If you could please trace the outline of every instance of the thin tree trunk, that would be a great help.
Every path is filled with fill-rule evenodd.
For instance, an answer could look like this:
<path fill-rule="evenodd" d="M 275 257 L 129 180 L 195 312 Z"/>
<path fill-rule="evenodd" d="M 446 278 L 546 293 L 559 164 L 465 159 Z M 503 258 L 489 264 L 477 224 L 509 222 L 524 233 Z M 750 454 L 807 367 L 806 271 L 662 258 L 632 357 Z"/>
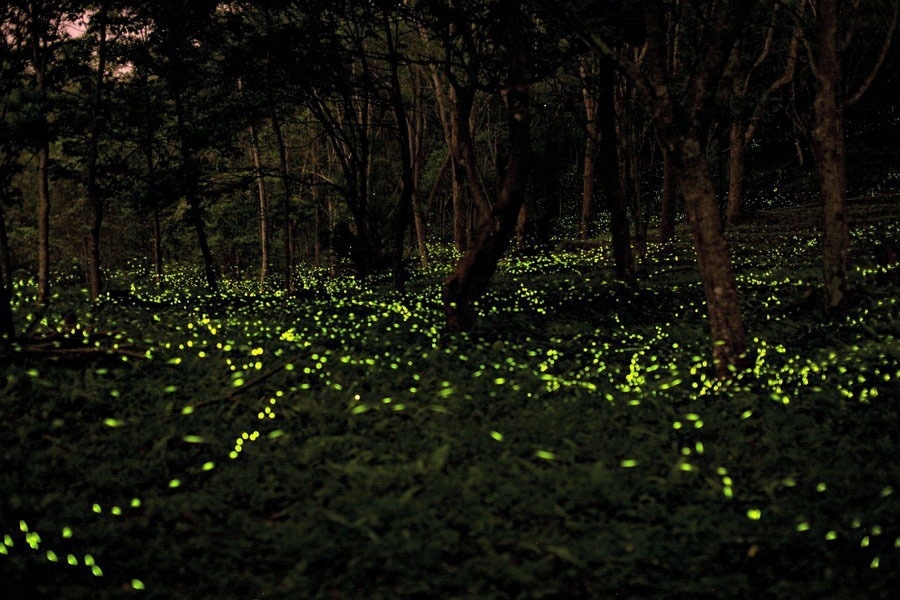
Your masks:
<path fill-rule="evenodd" d="M 397 138 L 400 156 L 401 177 L 399 198 L 395 208 L 392 256 L 392 279 L 394 287 L 400 293 L 405 292 L 405 283 L 407 275 L 403 262 L 406 237 L 413 211 L 413 199 L 415 191 L 411 127 L 407 115 L 399 74 L 399 61 L 393 29 L 386 12 L 384 18 L 384 27 L 390 65 L 390 75 L 391 103 L 397 128 Z"/>
<path fill-rule="evenodd" d="M 267 91 L 271 121 L 279 158 L 279 172 L 282 185 L 282 195 L 281 200 L 284 232 L 285 284 L 285 291 L 291 294 L 294 290 L 293 263 L 293 245 L 291 241 L 290 208 L 291 190 L 287 151 L 273 96 L 267 84 Z"/>
<path fill-rule="evenodd" d="M 591 133 L 587 133 L 585 137 L 585 146 L 583 160 L 583 173 L 582 196 L 579 232 L 580 240 L 587 240 L 591 235 L 591 225 L 593 221 L 593 209 L 594 185 L 596 176 L 595 169 L 595 162 L 597 142 Z"/>
<path fill-rule="evenodd" d="M 421 207 L 417 207 L 414 213 L 414 224 L 417 247 L 421 265 L 423 269 L 428 269 L 429 263 L 428 253 L 426 239 L 426 226 L 425 215 Z"/>
<path fill-rule="evenodd" d="M 624 110 L 616 112 L 622 117 L 618 122 L 622 132 L 620 148 L 620 165 L 621 171 L 624 175 L 623 180 L 634 224 L 634 245 L 633 250 L 635 255 L 634 264 L 635 274 L 644 274 L 646 270 L 647 236 L 647 222 L 645 218 L 642 197 L 642 187 L 640 177 L 639 156 L 638 158 L 639 147 L 635 130 L 634 115 Z M 628 100 L 627 96 L 621 100 L 623 108 Z M 653 162 L 652 155 L 649 162 Z"/>
<path fill-rule="evenodd" d="M 188 216 L 195 229 L 202 257 L 204 274 L 209 289 L 214 293 L 218 292 L 218 278 L 214 262 L 208 241 L 199 194 L 199 169 L 198 160 L 188 140 L 184 111 L 182 91 L 176 88 L 174 95 L 175 99 L 176 122 L 180 138 L 184 192 L 188 205 Z"/>
<path fill-rule="evenodd" d="M 410 153 L 412 158 L 413 206 L 413 223 L 415 239 L 420 262 L 423 268 L 428 269 L 428 256 L 426 240 L 427 226 L 426 215 L 427 207 L 422 204 L 422 173 L 425 160 L 425 139 L 427 126 L 425 109 L 424 88 L 424 75 L 421 67 L 416 67 L 411 70 L 413 90 L 413 114 L 409 117 L 410 129 Z"/>
<path fill-rule="evenodd" d="M 96 15 L 99 21 L 98 63 L 95 75 L 91 106 L 93 120 L 90 133 L 87 162 L 86 193 L 91 213 L 91 223 L 88 240 L 88 253 L 89 289 L 91 301 L 96 302 L 102 290 L 102 283 L 100 242 L 102 225 L 105 211 L 105 201 L 98 186 L 99 164 L 99 147 L 105 121 L 103 113 L 103 90 L 107 57 L 107 8 L 104 2 Z"/>
<path fill-rule="evenodd" d="M 586 136 L 583 163 L 583 178 L 582 193 L 581 216 L 579 234 L 580 239 L 586 240 L 592 236 L 591 226 L 594 218 L 594 193 L 596 178 L 596 165 L 598 142 L 595 132 L 589 131 Z"/>
<path fill-rule="evenodd" d="M 459 91 L 445 82 L 435 65 L 432 69 L 432 77 L 434 84 L 435 98 L 443 128 L 446 142 L 448 147 L 451 173 L 452 222 L 454 248 L 461 254 L 466 251 L 468 240 L 466 189 L 467 191 L 467 166 L 462 151 L 464 135 L 462 129 L 467 128 L 472 112 L 474 98 L 468 94 L 460 95 Z"/>
<path fill-rule="evenodd" d="M 9 247 L 3 206 L 0 202 L 0 358 L 10 348 L 16 334 L 12 308 L 12 298 L 13 288 Z"/>
<path fill-rule="evenodd" d="M 249 128 L 250 138 L 250 150 L 256 176 L 258 197 L 258 222 L 260 241 L 260 267 L 259 282 L 260 292 L 264 291 L 269 269 L 269 251 L 268 196 L 265 185 L 264 172 L 260 152 L 258 134 L 255 124 L 251 123 Z"/>
<path fill-rule="evenodd" d="M 598 103 L 590 89 L 588 81 L 588 74 L 589 59 L 583 58 L 580 65 L 580 76 L 582 84 L 582 96 L 585 115 L 585 143 L 583 157 L 583 169 L 582 196 L 579 238 L 586 241 L 591 235 L 591 227 L 594 216 L 594 192 L 596 177 L 596 162 L 598 155 L 599 139 L 600 135 L 597 120 Z"/>
<path fill-rule="evenodd" d="M 144 143 L 144 153 L 147 171 L 147 198 L 152 210 L 152 256 L 154 277 L 156 286 L 161 288 L 163 276 L 162 239 L 160 208 L 155 188 L 155 166 L 153 156 L 152 138 L 147 138 Z"/>
<path fill-rule="evenodd" d="M 49 156 L 50 150 L 46 119 L 42 116 L 37 125 L 39 129 L 38 170 L 38 283 L 37 304 L 42 307 L 48 303 L 50 294 L 49 290 L 50 252 L 49 238 L 51 205 L 49 183 Z"/>
<path fill-rule="evenodd" d="M 160 219 L 160 210 L 158 201 L 154 200 L 152 209 L 153 249 L 153 261 L 155 282 L 157 287 L 161 287 L 163 276 L 162 241 L 162 235 Z"/>
<path fill-rule="evenodd" d="M 660 241 L 664 244 L 668 243 L 674 236 L 675 230 L 676 197 L 677 189 L 677 179 L 672 164 L 671 152 L 663 145 L 662 159 L 663 161 L 663 182 L 661 200 L 660 233 Z"/>
<path fill-rule="evenodd" d="M 607 207 L 611 218 L 610 222 L 615 272 L 617 277 L 626 281 L 632 281 L 634 277 L 634 266 L 630 236 L 630 227 L 628 219 L 618 155 L 618 137 L 616 128 L 614 72 L 611 61 L 603 60 L 598 71 L 600 83 L 603 87 L 597 113 L 601 135 L 600 144 L 600 161 Z"/>
<path fill-rule="evenodd" d="M 796 25 L 793 30 L 784 69 L 780 77 L 773 82 L 757 99 L 751 115 L 746 123 L 743 119 L 737 118 L 731 124 L 729 140 L 729 189 L 726 208 L 726 221 L 728 225 L 736 225 L 744 217 L 744 184 L 746 149 L 752 140 L 762 119 L 770 97 L 777 91 L 793 80 L 796 68 L 801 30 Z M 780 5 L 777 1 L 774 6 L 772 21 L 760 54 L 748 72 L 741 86 L 735 80 L 735 91 L 743 96 L 747 94 L 750 84 L 750 78 L 755 69 L 763 63 L 771 50 L 775 22 Z M 805 5 L 801 5 L 800 12 L 804 10 Z"/>
<path fill-rule="evenodd" d="M 740 220 L 743 214 L 745 150 L 744 129 L 742 122 L 736 121 L 731 124 L 729 136 L 728 180 L 729 184 L 726 211 L 726 221 L 728 225 L 736 225 Z"/>
<path fill-rule="evenodd" d="M 0 200 L 0 281 L 5 284 L 9 290 L 13 290 L 13 282 L 11 254 L 9 245 L 9 241 L 4 212 L 4 208 Z"/>
<path fill-rule="evenodd" d="M 42 23 L 37 13 L 40 5 L 31 5 L 31 25 L 30 34 L 32 46 L 32 63 L 38 95 L 40 99 L 40 112 L 35 121 L 35 137 L 37 145 L 38 245 L 38 276 L 37 303 L 40 308 L 48 303 L 50 295 L 50 248 L 49 239 L 51 202 L 49 180 L 50 136 L 47 112 L 47 76 L 46 71 L 49 51 L 42 37 L 44 33 L 41 29 Z"/>

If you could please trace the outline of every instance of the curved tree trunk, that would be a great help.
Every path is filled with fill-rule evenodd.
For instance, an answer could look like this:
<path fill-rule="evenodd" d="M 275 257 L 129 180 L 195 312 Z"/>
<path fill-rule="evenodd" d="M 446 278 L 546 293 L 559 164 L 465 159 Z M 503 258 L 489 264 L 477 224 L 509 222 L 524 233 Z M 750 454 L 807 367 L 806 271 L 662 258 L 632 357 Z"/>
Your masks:
<path fill-rule="evenodd" d="M 525 198 L 530 154 L 530 135 L 528 69 L 528 54 L 520 36 L 513 30 L 510 37 L 515 48 L 510 48 L 510 83 L 504 94 L 508 116 L 509 151 L 505 174 L 497 200 L 489 210 L 480 212 L 481 218 L 472 243 L 451 274 L 444 282 L 443 294 L 446 330 L 450 332 L 467 331 L 474 326 L 476 318 L 475 301 L 483 294 L 501 258 L 508 247 L 516 226 L 518 215 Z M 470 188 L 481 186 L 476 174 L 469 173 Z M 521 25 L 516 15 L 511 20 L 510 25 L 514 30 Z M 476 198 L 479 190 L 469 189 Z M 511 9 L 507 14 L 514 14 Z"/>
<path fill-rule="evenodd" d="M 713 343 L 713 355 L 715 370 L 719 376 L 727 376 L 730 366 L 741 367 L 746 363 L 747 346 L 736 282 L 731 265 L 729 249 L 725 240 L 711 173 L 699 141 L 688 137 L 680 141 L 674 157 L 677 163 L 678 181 L 685 199 L 686 210 L 693 237 L 702 282 L 706 299 L 707 309 Z"/>

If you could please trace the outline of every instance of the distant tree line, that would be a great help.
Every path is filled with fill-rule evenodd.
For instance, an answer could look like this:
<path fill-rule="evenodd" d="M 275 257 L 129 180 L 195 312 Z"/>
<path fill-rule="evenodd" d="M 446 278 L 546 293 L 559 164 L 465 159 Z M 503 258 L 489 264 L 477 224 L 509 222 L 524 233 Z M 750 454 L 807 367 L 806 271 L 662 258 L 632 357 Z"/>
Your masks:
<path fill-rule="evenodd" d="M 587 239 L 609 231 L 616 276 L 631 283 L 643 274 L 650 231 L 666 244 L 682 214 L 690 225 L 707 302 L 716 368 L 723 375 L 746 360 L 747 345 L 724 228 L 752 217 L 754 209 L 806 192 L 819 197 L 823 208 L 823 299 L 830 311 L 845 303 L 849 240 L 846 194 L 891 192 L 900 176 L 895 140 L 900 129 L 895 38 L 900 0 L 734 0 L 645 2 L 604 0 L 352 0 L 48 2 L 9 1 L 0 11 L 0 336 L 7 349 L 16 332 L 10 303 L 18 271 L 35 277 L 38 305 L 49 302 L 52 272 L 81 272 L 94 301 L 105 291 L 104 270 L 147 259 L 160 283 L 167 261 L 198 260 L 207 286 L 214 292 L 228 270 L 292 292 L 301 268 L 346 260 L 361 277 L 386 269 L 402 291 L 412 257 L 426 267 L 430 241 L 452 244 L 461 257 L 444 284 L 446 327 L 465 331 L 475 324 L 475 304 L 510 245 L 524 252 L 549 248 L 561 238 Z"/>

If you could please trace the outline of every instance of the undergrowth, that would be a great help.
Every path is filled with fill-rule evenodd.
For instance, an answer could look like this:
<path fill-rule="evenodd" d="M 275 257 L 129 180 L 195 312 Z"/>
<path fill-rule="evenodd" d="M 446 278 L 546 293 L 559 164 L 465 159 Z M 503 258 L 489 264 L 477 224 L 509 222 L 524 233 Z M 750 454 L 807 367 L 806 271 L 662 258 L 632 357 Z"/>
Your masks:
<path fill-rule="evenodd" d="M 898 221 L 896 212 L 857 206 L 851 307 L 842 315 L 825 315 L 816 303 L 819 251 L 815 228 L 789 211 L 730 233 L 748 329 L 753 340 L 754 367 L 726 382 L 712 378 L 702 292 L 687 238 L 651 250 L 649 275 L 634 288 L 615 282 L 604 251 L 508 259 L 483 303 L 478 331 L 450 338 L 441 332 L 440 268 L 416 275 L 404 297 L 381 285 L 311 273 L 304 276 L 298 297 L 256 293 L 251 283 L 234 281 L 221 296 L 207 295 L 192 272 L 169 274 L 161 291 L 143 273 L 115 274 L 113 292 L 89 311 L 78 288 L 63 291 L 30 331 L 102 345 L 111 353 L 10 357 L 0 368 L 0 578 L 5 597 L 14 599 L 201 598 L 478 598 L 768 599 L 887 598 L 900 586 L 900 449 L 898 264 L 881 262 L 870 250 Z M 23 320 L 32 299 L 21 281 L 16 309 Z"/>

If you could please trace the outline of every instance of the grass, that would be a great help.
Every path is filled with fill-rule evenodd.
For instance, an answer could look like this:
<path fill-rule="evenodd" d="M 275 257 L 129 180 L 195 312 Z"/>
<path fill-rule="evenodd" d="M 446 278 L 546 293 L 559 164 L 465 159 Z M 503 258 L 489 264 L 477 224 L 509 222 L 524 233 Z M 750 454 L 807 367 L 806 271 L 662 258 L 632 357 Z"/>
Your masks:
<path fill-rule="evenodd" d="M 162 293 L 138 273 L 118 275 L 119 292 L 86 313 L 83 292 L 64 289 L 34 329 L 64 348 L 77 338 L 132 354 L 61 355 L 54 360 L 18 355 L 0 366 L 0 580 L 8 598 L 367 598 L 748 598 L 889 598 L 900 585 L 900 449 L 898 264 L 881 264 L 872 248 L 899 224 L 895 207 L 855 205 L 853 304 L 843 316 L 825 316 L 815 301 L 819 254 L 813 212 L 781 210 L 729 233 L 756 364 L 727 383 L 712 379 L 702 293 L 686 236 L 670 247 L 651 247 L 651 274 L 635 289 L 614 282 L 604 251 L 512 258 L 501 266 L 475 334 L 447 338 L 441 331 L 440 268 L 417 275 L 405 297 L 379 285 L 307 273 L 299 298 L 255 294 L 253 282 L 232 281 L 223 297 L 205 295 L 191 272 L 171 274 Z M 23 319 L 32 298 L 22 282 L 17 308 Z M 78 310 L 77 326 L 64 315 Z"/>

